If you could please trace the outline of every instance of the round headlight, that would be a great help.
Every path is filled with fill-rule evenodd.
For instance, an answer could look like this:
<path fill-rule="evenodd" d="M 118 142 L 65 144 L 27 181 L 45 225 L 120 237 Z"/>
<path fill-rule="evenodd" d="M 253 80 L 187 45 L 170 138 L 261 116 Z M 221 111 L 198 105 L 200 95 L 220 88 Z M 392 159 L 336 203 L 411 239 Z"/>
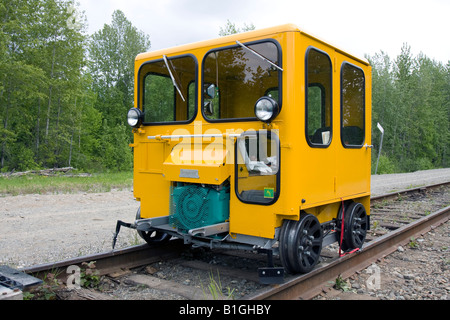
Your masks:
<path fill-rule="evenodd" d="M 138 127 L 141 125 L 142 121 L 142 117 L 143 113 L 138 109 L 136 108 L 132 108 L 128 111 L 127 118 L 128 124 L 132 127 Z"/>
<path fill-rule="evenodd" d="M 274 99 L 270 97 L 264 96 L 257 101 L 255 105 L 255 116 L 260 120 L 265 122 L 269 122 L 275 118 L 278 114 L 279 112 L 279 108 L 278 104 Z"/>

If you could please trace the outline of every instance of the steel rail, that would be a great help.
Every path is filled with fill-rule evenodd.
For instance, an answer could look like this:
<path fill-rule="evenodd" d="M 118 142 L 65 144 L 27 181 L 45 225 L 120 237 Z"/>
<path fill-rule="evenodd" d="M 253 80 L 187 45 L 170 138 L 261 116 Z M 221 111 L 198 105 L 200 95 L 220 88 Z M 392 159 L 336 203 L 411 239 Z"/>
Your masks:
<path fill-rule="evenodd" d="M 25 268 L 21 270 L 26 273 L 36 275 L 44 275 L 49 272 L 55 272 L 55 270 L 61 270 L 72 265 L 80 266 L 84 262 L 88 262 L 95 261 L 96 269 L 102 275 L 125 268 L 132 268 L 141 266 L 147 264 L 177 256 L 185 249 L 183 241 L 179 240 L 173 240 L 163 246 L 156 245 L 152 246 L 145 244 L 119 249 L 112 250 L 109 252 L 87 255 L 52 263 L 37 265 Z"/>
<path fill-rule="evenodd" d="M 324 286 L 331 281 L 334 281 L 340 274 L 344 279 L 358 271 L 367 267 L 379 259 L 391 253 L 397 249 L 399 245 L 403 245 L 409 242 L 411 238 L 427 232 L 433 229 L 449 220 L 450 212 L 450 206 L 447 207 L 399 228 L 371 241 L 356 253 L 339 258 L 330 263 L 316 269 L 309 273 L 294 278 L 281 285 L 256 294 L 248 298 L 250 300 L 281 300 L 310 299 L 321 293 Z"/>

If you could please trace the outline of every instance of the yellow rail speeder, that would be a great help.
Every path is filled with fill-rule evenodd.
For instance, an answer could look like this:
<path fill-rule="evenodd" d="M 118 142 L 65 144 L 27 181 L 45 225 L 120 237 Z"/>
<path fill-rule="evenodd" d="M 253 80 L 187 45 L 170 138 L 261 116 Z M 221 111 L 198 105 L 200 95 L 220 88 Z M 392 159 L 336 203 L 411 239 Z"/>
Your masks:
<path fill-rule="evenodd" d="M 134 194 L 140 206 L 135 223 L 123 225 L 134 228 L 149 243 L 162 243 L 172 237 L 183 238 L 185 243 L 214 248 L 239 248 L 267 252 L 269 257 L 269 266 L 260 270 L 271 282 L 282 276 L 283 268 L 272 268 L 271 254 L 279 255 L 284 269 L 291 273 L 309 272 L 318 262 L 322 246 L 338 241 L 344 251 L 362 247 L 369 226 L 371 153 L 371 68 L 366 60 L 356 57 L 289 24 L 267 29 L 252 31 L 138 55 L 135 61 L 135 107 L 128 111 L 128 124 L 134 128 Z"/>

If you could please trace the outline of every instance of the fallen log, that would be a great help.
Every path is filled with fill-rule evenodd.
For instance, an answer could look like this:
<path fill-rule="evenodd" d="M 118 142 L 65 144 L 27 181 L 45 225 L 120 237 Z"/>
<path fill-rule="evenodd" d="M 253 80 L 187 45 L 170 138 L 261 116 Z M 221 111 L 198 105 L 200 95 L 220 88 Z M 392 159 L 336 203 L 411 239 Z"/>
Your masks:
<path fill-rule="evenodd" d="M 56 168 L 37 170 L 30 170 L 22 172 L 15 172 L 14 170 L 8 173 L 3 173 L 2 176 L 5 177 L 16 177 L 33 174 L 34 175 L 48 176 L 57 174 L 58 173 L 66 173 L 70 171 L 75 170 L 73 167 L 65 167 L 63 168 Z"/>

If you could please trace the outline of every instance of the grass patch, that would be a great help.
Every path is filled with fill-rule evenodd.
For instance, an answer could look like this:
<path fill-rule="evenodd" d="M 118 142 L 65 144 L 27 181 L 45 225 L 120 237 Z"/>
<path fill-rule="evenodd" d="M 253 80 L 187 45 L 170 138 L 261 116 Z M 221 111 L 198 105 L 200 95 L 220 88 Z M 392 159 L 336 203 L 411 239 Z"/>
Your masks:
<path fill-rule="evenodd" d="M 114 173 L 98 173 L 87 176 L 70 176 L 60 175 L 50 176 L 28 175 L 16 177 L 0 177 L 0 195 L 41 194 L 55 194 L 68 193 L 87 192 L 91 193 L 98 192 L 108 192 L 114 189 L 122 190 L 127 189 L 131 189 L 133 180 L 133 172 L 116 172 Z"/>

